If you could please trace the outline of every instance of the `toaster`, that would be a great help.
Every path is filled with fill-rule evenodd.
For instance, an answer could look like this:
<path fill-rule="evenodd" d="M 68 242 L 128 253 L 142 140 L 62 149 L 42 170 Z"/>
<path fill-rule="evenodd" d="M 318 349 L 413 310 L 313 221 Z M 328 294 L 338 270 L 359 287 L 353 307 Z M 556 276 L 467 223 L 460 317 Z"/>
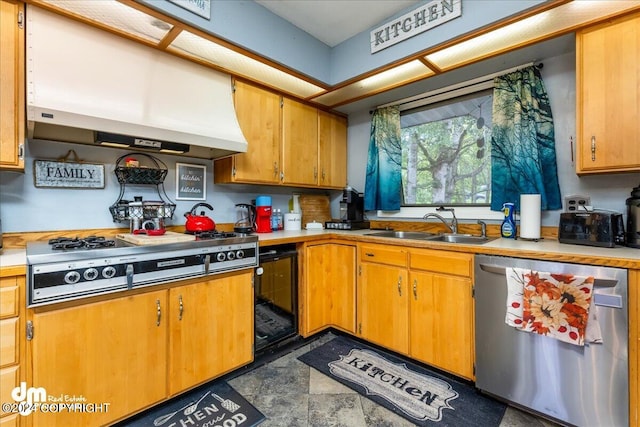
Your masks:
<path fill-rule="evenodd" d="M 594 246 L 605 247 L 613 247 L 616 245 L 624 245 L 625 241 L 624 223 L 622 214 L 602 211 L 593 211 L 591 212 L 565 212 L 560 214 L 558 237 L 559 242 L 563 243 Z"/>

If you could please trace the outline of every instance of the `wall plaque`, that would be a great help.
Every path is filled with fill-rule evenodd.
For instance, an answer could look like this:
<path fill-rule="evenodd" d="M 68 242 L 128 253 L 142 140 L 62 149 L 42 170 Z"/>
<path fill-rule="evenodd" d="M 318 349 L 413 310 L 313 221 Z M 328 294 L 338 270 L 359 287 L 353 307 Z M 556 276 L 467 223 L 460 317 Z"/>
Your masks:
<path fill-rule="evenodd" d="M 34 160 L 34 183 L 36 187 L 43 188 L 73 188 L 102 189 L 105 185 L 104 165 L 81 162 L 74 151 L 70 150 L 65 157 L 55 160 Z M 73 152 L 75 161 L 67 161 Z"/>
<path fill-rule="evenodd" d="M 210 0 L 168 0 L 171 2 L 181 7 L 194 13 L 207 19 L 210 19 L 211 13 L 210 14 L 211 9 Z"/>
<path fill-rule="evenodd" d="M 181 163 L 176 163 L 176 200 L 206 200 L 206 166 Z"/>
<path fill-rule="evenodd" d="M 462 0 L 435 0 L 422 5 L 412 11 L 382 25 L 370 32 L 371 53 L 375 53 L 430 29 L 449 21 L 462 15 Z"/>

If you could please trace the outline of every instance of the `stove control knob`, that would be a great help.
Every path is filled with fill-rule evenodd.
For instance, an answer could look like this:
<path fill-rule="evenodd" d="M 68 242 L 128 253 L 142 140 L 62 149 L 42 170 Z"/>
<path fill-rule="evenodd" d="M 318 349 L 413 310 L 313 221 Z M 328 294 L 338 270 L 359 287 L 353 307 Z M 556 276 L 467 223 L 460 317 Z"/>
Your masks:
<path fill-rule="evenodd" d="M 74 284 L 78 282 L 80 280 L 81 276 L 77 271 L 70 271 L 65 275 L 64 280 L 66 284 Z"/>
<path fill-rule="evenodd" d="M 106 266 L 102 271 L 102 276 L 107 279 L 109 279 L 115 276 L 116 272 L 116 269 L 112 266 Z"/>
<path fill-rule="evenodd" d="M 89 281 L 93 280 L 97 278 L 99 274 L 97 269 L 93 268 L 88 268 L 90 269 L 85 270 L 83 274 L 85 280 L 89 280 Z"/>
<path fill-rule="evenodd" d="M 217 261 L 221 262 L 225 261 L 226 257 L 226 254 L 223 252 L 219 252 L 216 257 Z"/>
<path fill-rule="evenodd" d="M 227 259 L 230 260 L 234 260 L 236 257 L 235 252 L 231 251 L 227 253 Z"/>
<path fill-rule="evenodd" d="M 236 251 L 236 257 L 237 259 L 241 259 L 244 258 L 245 255 L 243 250 L 240 250 Z"/>

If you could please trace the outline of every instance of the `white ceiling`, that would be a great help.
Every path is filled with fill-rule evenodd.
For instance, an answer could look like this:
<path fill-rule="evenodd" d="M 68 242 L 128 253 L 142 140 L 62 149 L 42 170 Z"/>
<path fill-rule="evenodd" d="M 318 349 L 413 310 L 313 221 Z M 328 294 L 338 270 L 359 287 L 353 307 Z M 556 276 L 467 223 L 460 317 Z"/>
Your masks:
<path fill-rule="evenodd" d="M 419 2 L 418 0 L 254 0 L 259 4 L 331 47 L 335 46 L 357 34 L 375 27 L 386 19 L 407 8 Z"/>

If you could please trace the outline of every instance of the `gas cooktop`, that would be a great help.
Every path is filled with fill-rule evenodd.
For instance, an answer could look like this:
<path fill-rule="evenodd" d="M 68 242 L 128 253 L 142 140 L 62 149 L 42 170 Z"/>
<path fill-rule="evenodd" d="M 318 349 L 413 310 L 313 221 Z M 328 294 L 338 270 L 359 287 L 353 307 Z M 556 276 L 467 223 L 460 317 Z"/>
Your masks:
<path fill-rule="evenodd" d="M 258 266 L 258 237 L 254 235 L 241 235 L 234 233 L 219 233 L 215 235 L 199 236 L 193 241 L 152 245 L 135 245 L 120 239 L 112 240 L 94 236 L 87 238 L 63 238 L 53 239 L 49 242 L 31 242 L 27 244 L 26 253 L 28 267 L 27 284 L 29 306 L 41 305 L 158 284 L 183 279 L 215 274 Z"/>

